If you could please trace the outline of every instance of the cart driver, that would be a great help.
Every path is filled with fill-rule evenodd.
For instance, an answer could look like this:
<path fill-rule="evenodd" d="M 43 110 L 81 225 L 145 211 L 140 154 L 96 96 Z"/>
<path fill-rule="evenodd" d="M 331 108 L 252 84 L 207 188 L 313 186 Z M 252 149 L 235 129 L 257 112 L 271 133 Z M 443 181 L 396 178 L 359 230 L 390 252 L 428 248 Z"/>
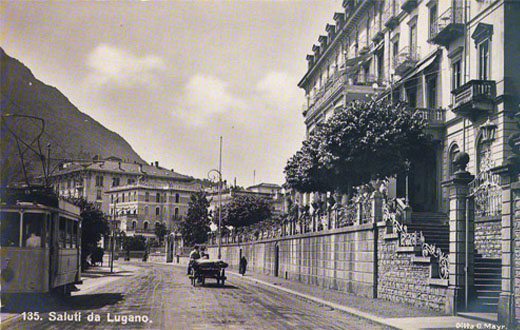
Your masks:
<path fill-rule="evenodd" d="M 191 270 L 192 264 L 194 260 L 200 259 L 199 247 L 197 246 L 195 246 L 193 250 L 190 253 L 189 257 L 190 259 L 188 264 L 187 275 L 189 275 Z"/>

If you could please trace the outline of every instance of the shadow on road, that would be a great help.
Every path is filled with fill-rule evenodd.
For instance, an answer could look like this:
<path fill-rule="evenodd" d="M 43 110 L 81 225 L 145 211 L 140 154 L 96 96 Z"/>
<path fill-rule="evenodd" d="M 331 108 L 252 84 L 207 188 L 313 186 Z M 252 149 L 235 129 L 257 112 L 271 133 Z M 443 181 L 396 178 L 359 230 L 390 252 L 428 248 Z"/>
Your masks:
<path fill-rule="evenodd" d="M 222 286 L 216 283 L 206 283 L 203 285 L 199 284 L 198 283 L 196 287 L 206 288 L 215 289 L 239 289 L 235 286 L 231 285 L 226 285 Z"/>
<path fill-rule="evenodd" d="M 2 302 L 6 305 L 2 306 L 1 312 L 10 313 L 18 313 L 26 311 L 39 312 L 45 313 L 52 311 L 60 311 L 85 310 L 101 308 L 108 305 L 113 305 L 122 300 L 124 296 L 120 293 L 101 293 L 99 294 L 87 294 L 61 298 L 47 294 L 21 294 L 5 296 L 2 297 Z"/>

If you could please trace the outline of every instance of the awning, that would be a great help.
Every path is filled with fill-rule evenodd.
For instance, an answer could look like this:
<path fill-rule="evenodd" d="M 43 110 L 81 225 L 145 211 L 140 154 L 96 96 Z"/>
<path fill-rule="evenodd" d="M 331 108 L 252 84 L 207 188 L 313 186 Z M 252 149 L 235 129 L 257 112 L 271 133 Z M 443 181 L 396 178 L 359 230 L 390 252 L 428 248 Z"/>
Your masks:
<path fill-rule="evenodd" d="M 427 69 L 438 59 L 440 52 L 441 51 L 434 52 L 431 56 L 424 60 L 420 63 L 411 71 L 400 79 L 397 83 L 397 85 L 400 85 L 404 83 L 411 78 Z"/>
<path fill-rule="evenodd" d="M 363 55 L 348 59 L 345 62 L 345 66 L 348 67 L 352 67 L 357 66 L 363 64 L 368 57 L 372 55 L 368 53 L 364 55 Z"/>

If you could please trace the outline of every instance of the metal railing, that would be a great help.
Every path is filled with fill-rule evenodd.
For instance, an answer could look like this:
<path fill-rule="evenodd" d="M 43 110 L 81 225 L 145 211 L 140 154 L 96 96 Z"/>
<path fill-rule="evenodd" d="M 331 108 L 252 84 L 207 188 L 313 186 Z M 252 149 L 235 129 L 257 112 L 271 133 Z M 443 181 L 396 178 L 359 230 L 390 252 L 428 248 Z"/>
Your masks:
<path fill-rule="evenodd" d="M 429 34 L 430 39 L 434 38 L 450 24 L 463 24 L 463 13 L 462 8 L 457 8 L 450 7 L 432 22 L 432 24 L 430 27 L 430 36 Z"/>
<path fill-rule="evenodd" d="M 400 50 L 398 54 L 394 57 L 393 61 L 394 69 L 397 74 L 401 74 L 408 70 L 412 68 L 416 65 L 420 58 L 419 53 L 419 47 L 416 46 L 412 47 L 406 46 Z"/>

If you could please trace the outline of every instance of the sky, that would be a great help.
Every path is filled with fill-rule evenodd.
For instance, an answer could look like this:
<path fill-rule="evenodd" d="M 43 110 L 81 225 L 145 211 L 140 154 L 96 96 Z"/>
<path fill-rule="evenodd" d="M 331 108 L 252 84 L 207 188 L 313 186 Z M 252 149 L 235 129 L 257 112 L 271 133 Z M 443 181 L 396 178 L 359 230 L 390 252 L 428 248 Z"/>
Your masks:
<path fill-rule="evenodd" d="M 8 55 L 16 58 L 29 67 L 37 79 L 57 88 L 81 111 L 89 115 L 127 140 L 138 154 L 148 162 L 157 161 L 163 167 L 200 178 L 206 178 L 209 170 L 219 167 L 219 136 L 223 136 L 222 171 L 224 179 L 242 186 L 263 182 L 284 183 L 283 169 L 288 158 L 298 150 L 305 135 L 305 127 L 301 111 L 305 93 L 296 85 L 306 72 L 307 64 L 305 58 L 320 34 L 325 34 L 325 25 L 333 22 L 333 13 L 342 9 L 340 0 L 276 1 L 231 1 L 141 1 L 1 2 L 0 19 L 2 23 L 0 45 Z"/>

